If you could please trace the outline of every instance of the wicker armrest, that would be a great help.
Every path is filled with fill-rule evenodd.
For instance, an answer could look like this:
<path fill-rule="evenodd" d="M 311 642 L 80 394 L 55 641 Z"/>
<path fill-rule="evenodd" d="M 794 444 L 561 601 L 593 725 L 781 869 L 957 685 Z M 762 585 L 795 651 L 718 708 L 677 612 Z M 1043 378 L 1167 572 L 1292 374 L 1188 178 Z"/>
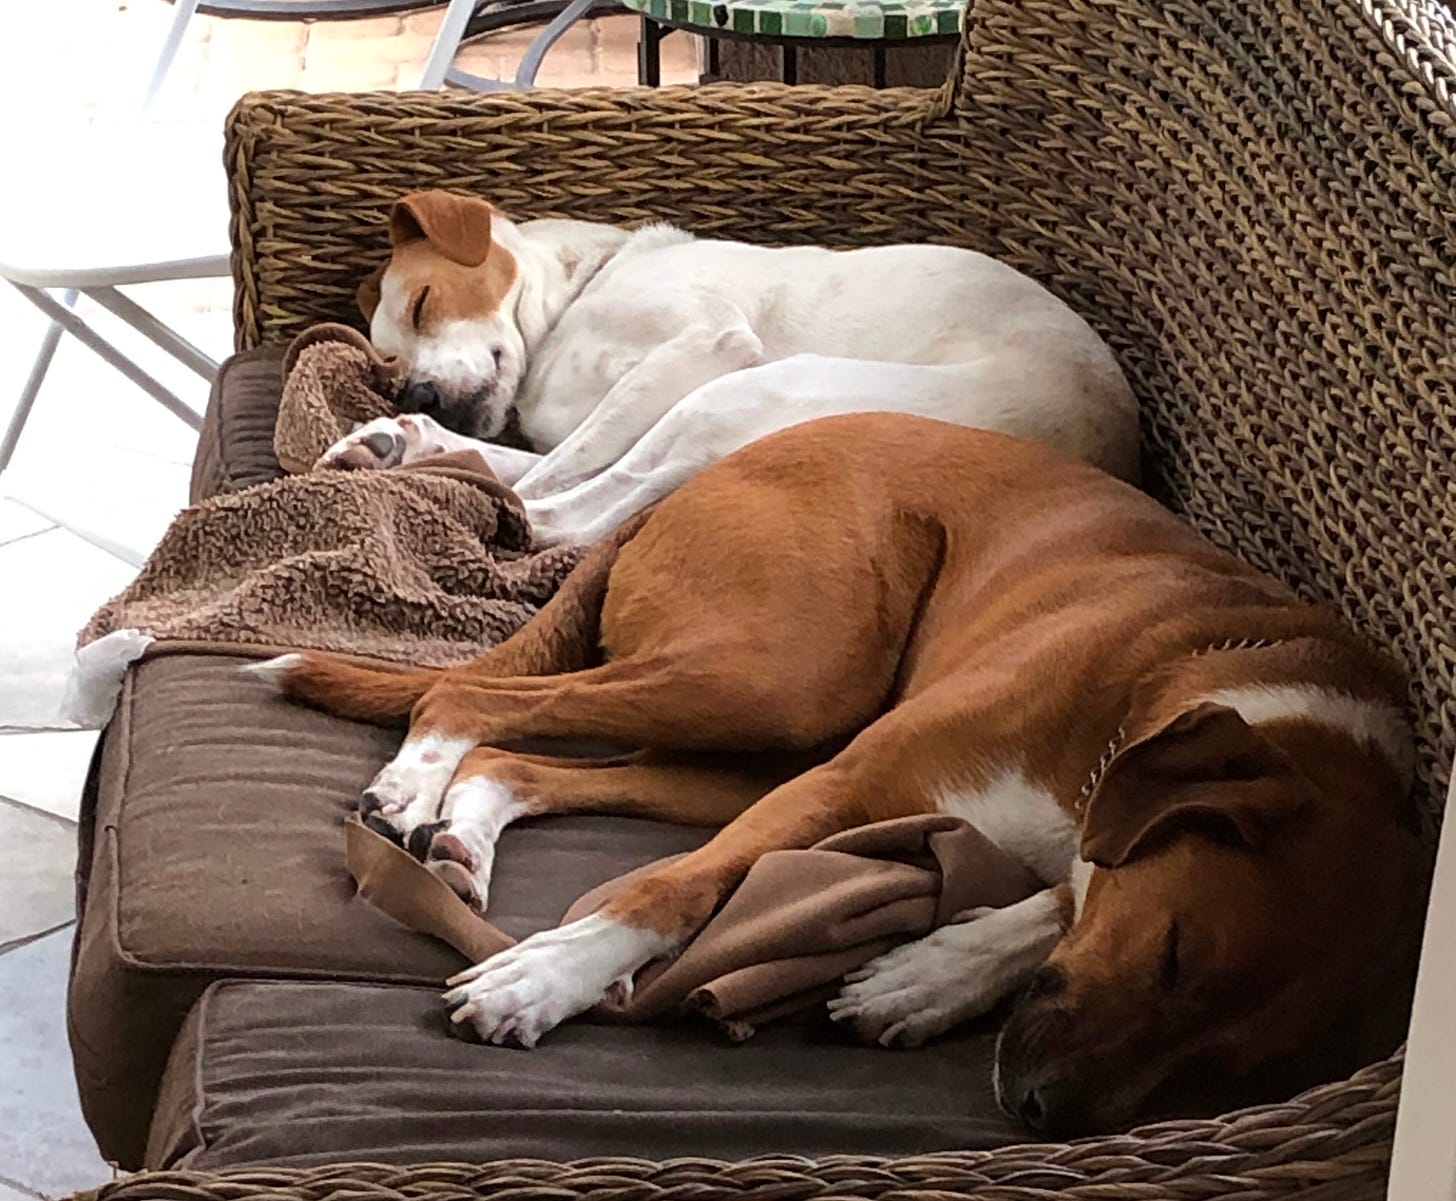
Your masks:
<path fill-rule="evenodd" d="M 385 211 L 397 196 L 414 188 L 443 187 L 480 192 L 517 217 L 566 216 L 631 224 L 667 219 L 703 234 L 763 241 L 837 244 L 944 237 L 955 206 L 935 198 L 948 176 L 926 173 L 927 159 L 946 157 L 926 134 L 948 102 L 945 91 L 726 85 L 718 87 L 496 94 L 248 94 L 227 121 L 227 155 L 233 214 L 238 349 L 285 340 L 315 320 L 353 320 L 353 288 L 385 252 Z"/>

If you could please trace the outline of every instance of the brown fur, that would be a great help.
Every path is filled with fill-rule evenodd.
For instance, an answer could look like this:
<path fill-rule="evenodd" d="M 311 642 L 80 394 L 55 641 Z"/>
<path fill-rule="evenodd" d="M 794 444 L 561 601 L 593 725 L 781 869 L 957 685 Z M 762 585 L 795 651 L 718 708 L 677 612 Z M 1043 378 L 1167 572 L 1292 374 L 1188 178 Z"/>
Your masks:
<path fill-rule="evenodd" d="M 797 752 L 819 761 L 763 794 L 740 781 L 716 790 L 707 817 L 747 805 L 708 845 L 623 891 L 604 915 L 688 938 L 760 855 L 868 822 L 934 810 L 943 795 L 1016 767 L 1083 821 L 1083 847 L 1101 863 L 1082 916 L 1051 958 L 1051 981 L 1019 1007 L 1001 1056 L 1003 1078 L 1040 1080 L 1070 1129 L 1122 1122 L 1157 1085 L 1215 1054 L 1252 1069 L 1329 1030 L 1379 989 L 1400 916 L 1397 818 L 1404 781 L 1378 751 L 1337 730 L 1299 719 L 1250 728 L 1232 711 L 1198 704 L 1200 694 L 1232 684 L 1317 684 L 1393 707 L 1403 703 L 1400 679 L 1332 618 L 1210 544 L 1134 489 L 1032 443 L 911 417 L 869 414 L 818 421 L 768 437 L 703 472 L 579 570 L 564 599 L 479 663 L 444 673 L 418 700 L 412 727 L 497 745 L 535 736 L 592 737 L 652 750 L 659 767 L 622 767 L 611 808 L 639 789 L 642 812 L 675 816 L 685 782 L 660 770 L 673 754 Z M 531 784 L 533 812 L 599 808 L 600 797 L 573 773 L 486 753 L 456 775 L 504 773 Z M 1125 745 L 1089 804 L 1081 788 L 1120 726 Z M 1182 976 L 1168 984 L 1163 969 L 1170 920 L 1180 923 Z M 328 705 L 349 712 L 360 680 L 340 674 Z M 1280 640 L 1276 647 L 1203 654 L 1208 648 L 1247 639 Z M 582 651 L 598 604 L 601 660 Z"/>

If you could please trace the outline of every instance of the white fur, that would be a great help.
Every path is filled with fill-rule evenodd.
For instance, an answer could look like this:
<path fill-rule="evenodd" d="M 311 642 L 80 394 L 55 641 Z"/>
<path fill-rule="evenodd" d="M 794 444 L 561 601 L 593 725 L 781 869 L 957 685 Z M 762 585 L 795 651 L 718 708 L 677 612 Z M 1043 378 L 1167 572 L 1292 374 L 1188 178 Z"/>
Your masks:
<path fill-rule="evenodd" d="M 1397 708 L 1383 702 L 1313 685 L 1256 685 L 1218 690 L 1205 696 L 1203 700 L 1233 709 L 1251 726 L 1291 719 L 1303 719 L 1346 733 L 1358 743 L 1375 748 L 1390 762 L 1408 786 L 1413 772 L 1413 747 L 1409 724 Z"/>
<path fill-rule="evenodd" d="M 242 673 L 254 676 L 276 685 L 281 683 L 288 673 L 303 661 L 303 655 L 298 653 L 287 653 L 270 659 L 246 664 L 238 669 Z"/>
<path fill-rule="evenodd" d="M 768 433 L 817 417 L 861 411 L 901 411 L 1035 438 L 1131 479 L 1137 471 L 1137 413 L 1133 397 L 1108 349 L 1085 322 L 1034 281 L 984 255 L 949 247 L 902 245 L 838 252 L 817 248 L 770 248 L 698 239 L 661 225 L 632 233 L 593 223 L 551 220 L 515 224 L 497 216 L 492 239 L 516 260 L 517 278 L 499 309 L 420 337 L 409 328 L 409 302 L 386 274 L 371 333 L 381 350 L 403 356 L 416 379 L 430 378 L 453 394 L 487 396 L 475 433 L 491 437 L 514 405 L 524 434 L 545 457 L 512 477 L 542 542 L 589 542 L 721 457 Z"/>
<path fill-rule="evenodd" d="M 448 737 L 435 732 L 407 736 L 396 757 L 379 772 L 365 791 L 366 798 L 372 797 L 378 805 L 380 815 L 406 837 L 415 827 L 437 819 L 444 793 L 462 759 L 477 744 L 473 739 Z"/>
<path fill-rule="evenodd" d="M 852 1023 L 862 1037 L 875 1039 L 883 1045 L 914 1046 L 961 1023 L 983 1015 L 1027 981 L 1054 947 L 1062 932 L 1059 905 L 1051 889 L 1004 908 L 974 910 L 962 920 L 879 957 L 847 977 L 839 996 L 828 1004 L 832 1020 Z"/>
<path fill-rule="evenodd" d="M 468 450 L 482 454 L 497 477 L 509 487 L 540 461 L 542 456 L 534 453 L 480 441 L 453 432 L 426 414 L 408 414 L 396 418 L 382 417 L 360 425 L 327 449 L 315 464 L 316 468 L 363 467 L 382 469 L 418 460 L 432 454 Z M 390 438 L 388 449 L 381 455 L 368 444 L 370 437 L 381 432 Z"/>
<path fill-rule="evenodd" d="M 445 994 L 446 1003 L 460 1006 L 451 1017 L 456 1023 L 469 1022 L 482 1039 L 499 1045 L 510 1038 L 529 1048 L 547 1031 L 600 1002 L 613 988 L 630 990 L 634 973 L 648 962 L 674 949 L 673 941 L 658 931 L 626 925 L 596 913 L 561 927 L 538 933 L 447 981 L 453 988 Z"/>
<path fill-rule="evenodd" d="M 481 775 L 452 782 L 444 796 L 441 817 L 449 823 L 448 830 L 470 853 L 472 882 L 476 891 L 478 908 L 485 911 L 497 842 L 506 825 L 529 812 L 527 806 L 516 798 L 504 783 Z"/>
<path fill-rule="evenodd" d="M 1008 854 L 1019 860 L 1045 883 L 1052 884 L 1066 880 L 1075 854 L 1078 832 L 1075 820 L 1065 811 L 1050 792 L 1027 779 L 1019 770 L 1008 768 L 997 773 L 984 784 L 967 788 L 942 790 L 937 806 L 940 811 L 963 819 Z"/>

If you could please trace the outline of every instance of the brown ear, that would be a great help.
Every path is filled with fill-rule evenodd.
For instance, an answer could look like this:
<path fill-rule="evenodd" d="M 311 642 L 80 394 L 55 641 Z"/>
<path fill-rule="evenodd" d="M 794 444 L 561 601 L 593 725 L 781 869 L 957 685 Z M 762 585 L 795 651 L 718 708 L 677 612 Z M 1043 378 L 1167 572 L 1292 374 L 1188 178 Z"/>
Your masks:
<path fill-rule="evenodd" d="M 1260 846 L 1269 828 L 1302 806 L 1306 785 L 1291 760 L 1229 708 L 1207 702 L 1181 714 L 1154 733 L 1123 749 L 1112 761 L 1088 804 L 1081 841 L 1081 857 L 1101 868 L 1114 868 L 1125 862 L 1155 835 L 1166 833 L 1183 823 L 1215 823 L 1250 848 Z"/>
<path fill-rule="evenodd" d="M 392 244 L 397 247 L 422 238 L 427 240 L 446 257 L 464 266 L 475 267 L 484 263 L 490 249 L 492 207 L 483 199 L 439 190 L 406 194 L 392 209 L 390 225 Z"/>
<path fill-rule="evenodd" d="M 379 266 L 368 275 L 359 285 L 356 291 L 356 302 L 366 322 L 371 322 L 381 299 L 381 282 L 388 265 L 387 263 Z"/>

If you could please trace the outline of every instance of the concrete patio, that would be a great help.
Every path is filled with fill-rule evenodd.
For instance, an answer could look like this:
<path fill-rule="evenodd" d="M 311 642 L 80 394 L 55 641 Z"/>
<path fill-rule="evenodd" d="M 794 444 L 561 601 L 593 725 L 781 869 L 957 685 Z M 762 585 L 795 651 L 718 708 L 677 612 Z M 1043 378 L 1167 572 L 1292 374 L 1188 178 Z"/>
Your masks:
<path fill-rule="evenodd" d="M 0 1201 L 59 1196 L 109 1178 L 77 1108 L 64 1029 L 64 991 L 74 913 L 71 882 L 79 793 L 96 735 L 66 728 L 58 712 L 75 632 L 99 604 L 126 584 L 133 569 L 34 511 L 56 513 L 133 547 L 150 548 L 185 501 L 194 434 L 87 350 L 65 338 L 9 469 L 0 481 L 0 819 Z M 165 0 L 67 0 L 7 14 L 8 37 L 0 41 L 0 145 L 10 190 L 0 197 L 0 220 L 7 216 L 6 198 L 46 185 L 57 167 L 71 165 L 84 135 L 123 118 L 135 107 L 173 13 Z M 239 92 L 279 86 L 316 91 L 409 87 L 416 83 L 443 11 L 434 9 L 401 16 L 308 24 L 197 17 L 145 126 L 168 138 L 201 140 L 214 133 Z M 540 82 L 545 86 L 612 86 L 636 83 L 636 17 L 623 16 L 581 24 L 548 57 Z M 149 285 L 134 297 L 216 358 L 230 349 L 231 285 L 220 280 Z M 6 423 L 45 327 L 45 320 L 9 287 L 0 283 L 0 323 L 7 352 L 0 361 L 0 428 Z M 465 50 L 457 62 L 478 75 L 510 75 L 532 34 L 499 34 Z M 195 377 L 143 344 L 135 356 L 199 411 L 207 391 Z M 697 75 L 696 49 L 687 38 L 664 43 L 664 79 L 691 82 Z M 143 186 L 145 181 L 97 181 L 96 220 L 107 220 L 106 187 Z M 161 204 L 155 219 L 173 219 Z"/>

